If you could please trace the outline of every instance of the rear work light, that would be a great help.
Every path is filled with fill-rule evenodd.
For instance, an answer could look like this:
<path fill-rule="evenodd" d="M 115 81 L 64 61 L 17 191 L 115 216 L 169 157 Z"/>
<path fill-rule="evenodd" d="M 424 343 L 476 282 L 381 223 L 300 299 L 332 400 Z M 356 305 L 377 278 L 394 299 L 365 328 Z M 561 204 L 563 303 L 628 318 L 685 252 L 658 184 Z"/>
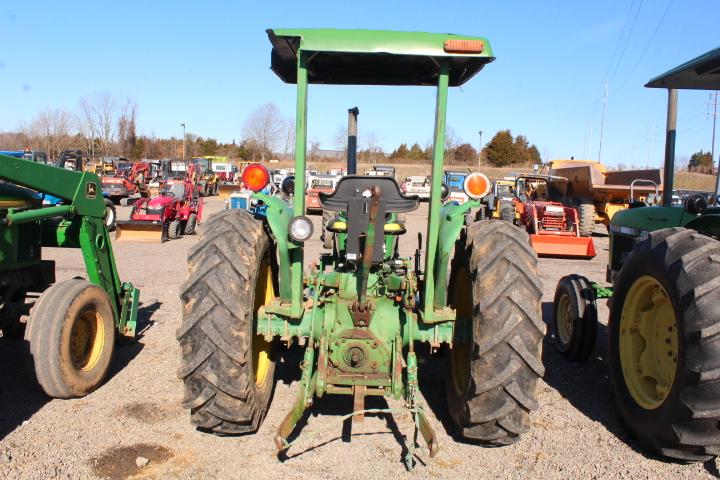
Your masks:
<path fill-rule="evenodd" d="M 260 164 L 255 163 L 249 165 L 243 170 L 241 179 L 246 188 L 255 192 L 259 192 L 267 186 L 270 180 L 270 175 L 268 170 Z"/>
<path fill-rule="evenodd" d="M 480 40 L 471 40 L 449 39 L 444 42 L 444 51 L 448 53 L 482 53 L 484 48 L 484 43 Z"/>
<path fill-rule="evenodd" d="M 467 176 L 464 182 L 463 187 L 464 192 L 471 198 L 476 200 L 481 198 L 488 194 L 491 188 L 491 184 L 487 176 L 481 173 L 476 172 Z"/>

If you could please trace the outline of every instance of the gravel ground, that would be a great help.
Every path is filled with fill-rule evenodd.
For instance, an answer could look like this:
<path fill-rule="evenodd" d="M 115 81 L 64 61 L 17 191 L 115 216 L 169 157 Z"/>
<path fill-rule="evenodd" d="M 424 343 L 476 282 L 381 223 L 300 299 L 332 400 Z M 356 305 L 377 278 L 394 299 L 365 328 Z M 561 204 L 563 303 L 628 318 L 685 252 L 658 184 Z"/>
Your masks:
<path fill-rule="evenodd" d="M 277 371 L 277 385 L 270 410 L 258 434 L 240 437 L 220 437 L 196 431 L 189 423 L 189 416 L 180 406 L 183 390 L 176 376 L 180 355 L 174 332 L 180 323 L 179 287 L 186 274 L 186 253 L 198 237 L 187 237 L 163 244 L 116 244 L 115 254 L 122 281 L 131 281 L 141 289 L 140 332 L 138 343 L 119 347 L 106 385 L 85 398 L 73 400 L 48 400 L 24 370 L 23 342 L 0 339 L 0 403 L 0 479 L 65 478 L 329 478 L 387 478 L 391 477 L 456 478 L 718 478 L 717 462 L 688 465 L 667 462 L 642 452 L 621 424 L 612 403 L 605 362 L 606 328 L 601 327 L 595 356 L 582 365 L 567 364 L 546 343 L 543 358 L 547 370 L 539 386 L 540 410 L 532 415 L 532 430 L 513 446 L 490 448 L 458 442 L 452 437 L 444 400 L 444 360 L 432 357 L 421 358 L 421 389 L 429 408 L 429 416 L 442 444 L 437 458 L 429 459 L 425 448 L 417 452 L 422 462 L 409 474 L 402 463 L 404 436 L 413 433 L 409 415 L 371 416 L 358 426 L 339 423 L 338 418 L 353 408 L 350 396 L 326 396 L 314 405 L 296 445 L 282 463 L 276 458 L 272 440 L 275 430 L 293 402 L 298 384 L 298 352 L 288 351 Z M 545 288 L 543 311 L 546 321 L 552 313 L 552 299 L 558 278 L 574 271 L 599 282 L 604 282 L 608 243 L 606 234 L 595 234 L 598 255 L 593 261 L 541 259 L 540 270 Z M 58 281 L 85 274 L 79 250 L 46 249 L 46 257 L 56 260 Z M 426 205 L 406 219 L 409 231 L 401 245 L 406 255 L 413 252 L 417 230 L 425 227 Z M 316 233 L 308 248 L 307 258 L 316 257 L 321 247 Z M 221 200 L 212 197 L 205 208 L 208 214 L 224 208 Z M 367 406 L 386 408 L 385 400 L 377 399 Z M 604 303 L 599 312 L 603 323 L 608 316 Z M 119 208 L 120 218 L 127 217 L 129 208 Z M 315 216 L 317 233 L 320 218 Z"/>

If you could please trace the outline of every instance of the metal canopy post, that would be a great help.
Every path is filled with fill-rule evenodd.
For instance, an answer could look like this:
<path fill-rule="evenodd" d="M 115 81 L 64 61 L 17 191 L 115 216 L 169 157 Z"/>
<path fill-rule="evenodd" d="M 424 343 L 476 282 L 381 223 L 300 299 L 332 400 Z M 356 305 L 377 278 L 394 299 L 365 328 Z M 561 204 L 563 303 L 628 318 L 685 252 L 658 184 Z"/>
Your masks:
<path fill-rule="evenodd" d="M 663 205 L 668 206 L 672 204 L 673 185 L 674 175 L 675 150 L 676 132 L 677 108 L 677 89 L 668 89 L 668 101 L 666 131 L 665 152 L 663 182 Z"/>
<path fill-rule="evenodd" d="M 305 212 L 305 186 L 307 130 L 307 104 L 308 88 L 307 55 L 303 50 L 298 51 L 297 74 L 296 134 L 295 157 L 295 174 L 293 209 L 293 216 L 302 216 Z M 290 250 L 291 262 L 291 285 L 292 291 L 291 316 L 298 319 L 303 311 L 303 250 L 302 245 L 294 242 L 296 247 Z"/>
<path fill-rule="evenodd" d="M 438 240 L 441 203 L 441 191 L 443 176 L 443 165 L 445 146 L 446 119 L 449 78 L 449 65 L 447 60 L 441 60 L 437 90 L 433 159 L 431 176 L 432 180 L 427 231 L 426 238 L 423 317 L 426 321 L 432 319 L 434 315 L 434 263 Z"/>

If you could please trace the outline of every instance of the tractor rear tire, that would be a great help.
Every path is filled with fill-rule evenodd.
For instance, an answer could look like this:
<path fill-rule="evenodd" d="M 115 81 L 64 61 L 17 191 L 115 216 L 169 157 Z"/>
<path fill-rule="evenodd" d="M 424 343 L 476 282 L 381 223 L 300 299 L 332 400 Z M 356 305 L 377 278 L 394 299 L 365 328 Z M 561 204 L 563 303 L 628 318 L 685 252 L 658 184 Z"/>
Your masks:
<path fill-rule="evenodd" d="M 257 310 L 277 288 L 275 258 L 261 223 L 245 210 L 229 209 L 216 214 L 206 223 L 199 241 L 188 254 L 189 278 L 182 286 L 183 318 L 181 326 L 176 333 L 182 349 L 182 362 L 177 374 L 186 387 L 182 406 L 190 410 L 191 422 L 201 429 L 218 434 L 239 434 L 255 432 L 261 424 L 268 410 L 273 389 L 275 364 L 273 344 L 255 335 Z"/>
<path fill-rule="evenodd" d="M 59 398 L 82 397 L 95 390 L 105 379 L 113 356 L 115 340 L 115 326 L 113 309 L 107 293 L 99 287 L 83 279 L 73 279 L 55 284 L 45 291 L 32 309 L 25 336 L 30 345 L 30 351 L 36 376 L 39 384 L 50 397 Z"/>
<path fill-rule="evenodd" d="M 466 439 L 497 445 L 511 444 L 530 428 L 529 413 L 538 407 L 536 392 L 537 380 L 544 372 L 541 354 L 545 328 L 541 313 L 542 286 L 537 274 L 537 256 L 530 246 L 528 235 L 507 222 L 481 221 L 469 225 L 456 244 L 449 289 L 451 306 L 455 308 L 458 316 L 455 340 L 450 355 L 447 391 L 449 413 L 461 436 Z M 472 285 L 472 291 L 468 295 L 468 285 Z"/>
<path fill-rule="evenodd" d="M 594 204 L 590 203 L 583 203 L 578 206 L 579 228 L 580 237 L 591 237 L 595 228 L 595 222 L 596 210 Z"/>
<path fill-rule="evenodd" d="M 116 227 L 117 214 L 115 205 L 111 199 L 105 199 L 105 223 L 108 233 L 114 231 Z"/>
<path fill-rule="evenodd" d="M 590 281 L 585 277 L 573 274 L 560 279 L 556 289 L 554 300 L 554 310 L 552 326 L 553 344 L 556 350 L 570 361 L 578 362 L 586 360 L 594 350 L 596 341 L 598 324 L 596 303 L 594 297 L 594 293 Z"/>
<path fill-rule="evenodd" d="M 500 214 L 501 220 L 511 223 L 511 224 L 514 223 L 515 217 L 515 209 L 511 206 L 508 206 L 501 208 Z"/>
<path fill-rule="evenodd" d="M 720 301 L 720 242 L 690 229 L 669 228 L 649 233 L 648 238 L 637 245 L 625 262 L 616 278 L 610 314 L 608 359 L 610 368 L 610 380 L 619 412 L 625 423 L 644 447 L 667 457 L 684 461 L 706 461 L 720 453 L 720 318 L 717 311 Z"/>
<path fill-rule="evenodd" d="M 322 218 L 321 222 L 322 224 L 320 237 L 323 243 L 323 248 L 328 249 L 333 249 L 333 233 L 326 230 L 328 224 L 335 218 L 336 212 L 324 209 L 322 211 Z"/>
<path fill-rule="evenodd" d="M 183 234 L 186 235 L 193 235 L 196 233 L 197 219 L 197 214 L 193 213 L 192 212 L 189 216 L 184 228 Z"/>

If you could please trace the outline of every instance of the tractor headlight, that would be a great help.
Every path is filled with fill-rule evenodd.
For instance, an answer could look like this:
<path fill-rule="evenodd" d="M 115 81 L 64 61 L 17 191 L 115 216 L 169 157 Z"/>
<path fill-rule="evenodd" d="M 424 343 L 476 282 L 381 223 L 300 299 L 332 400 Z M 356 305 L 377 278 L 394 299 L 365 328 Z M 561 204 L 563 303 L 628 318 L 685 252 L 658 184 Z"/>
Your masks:
<path fill-rule="evenodd" d="M 311 220 L 304 216 L 299 216 L 291 219 L 288 228 L 289 235 L 294 241 L 303 242 L 310 238 L 313 232 L 313 225 Z"/>

